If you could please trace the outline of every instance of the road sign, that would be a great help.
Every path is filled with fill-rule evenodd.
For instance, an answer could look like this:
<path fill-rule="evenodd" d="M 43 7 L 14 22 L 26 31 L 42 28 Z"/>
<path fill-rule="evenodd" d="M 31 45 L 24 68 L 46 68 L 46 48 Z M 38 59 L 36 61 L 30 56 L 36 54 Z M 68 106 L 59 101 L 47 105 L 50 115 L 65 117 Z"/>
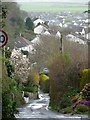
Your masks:
<path fill-rule="evenodd" d="M 8 42 L 8 38 L 7 33 L 2 30 L 0 32 L 0 48 L 4 47 L 7 43 Z"/>

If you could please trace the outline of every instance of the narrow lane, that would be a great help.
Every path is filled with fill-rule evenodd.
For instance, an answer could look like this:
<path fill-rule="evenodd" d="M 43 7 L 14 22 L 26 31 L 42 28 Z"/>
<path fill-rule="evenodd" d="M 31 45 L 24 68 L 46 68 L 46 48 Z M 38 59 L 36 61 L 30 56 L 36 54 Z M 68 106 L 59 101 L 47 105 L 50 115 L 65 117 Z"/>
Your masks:
<path fill-rule="evenodd" d="M 19 118 L 23 119 L 27 119 L 26 118 L 30 120 L 41 120 L 39 119 L 48 120 L 55 120 L 53 119 L 60 120 L 82 120 L 80 119 L 85 120 L 90 120 L 86 118 L 88 117 L 86 116 L 76 115 L 70 116 L 72 115 L 66 115 L 55 112 L 52 111 L 48 109 L 49 102 L 50 98 L 48 94 L 39 93 L 39 99 L 37 100 L 33 100 L 31 103 L 26 105 L 26 106 L 19 108 L 18 107 L 19 112 L 20 113 L 15 115 L 15 116 L 18 120 L 18 118 L 21 119 Z"/>

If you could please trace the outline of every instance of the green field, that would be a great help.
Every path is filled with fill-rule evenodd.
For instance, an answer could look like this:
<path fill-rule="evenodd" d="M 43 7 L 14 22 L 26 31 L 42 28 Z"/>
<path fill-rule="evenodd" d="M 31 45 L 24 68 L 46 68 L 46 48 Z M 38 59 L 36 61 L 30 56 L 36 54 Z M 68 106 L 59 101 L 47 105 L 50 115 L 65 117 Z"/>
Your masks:
<path fill-rule="evenodd" d="M 86 10 L 88 10 L 88 5 L 87 5 L 83 3 L 84 4 L 81 4 L 77 3 L 79 4 L 75 3 L 22 3 L 20 6 L 21 10 L 24 10 L 28 12 L 58 12 L 65 11 L 78 12 L 82 12 Z"/>

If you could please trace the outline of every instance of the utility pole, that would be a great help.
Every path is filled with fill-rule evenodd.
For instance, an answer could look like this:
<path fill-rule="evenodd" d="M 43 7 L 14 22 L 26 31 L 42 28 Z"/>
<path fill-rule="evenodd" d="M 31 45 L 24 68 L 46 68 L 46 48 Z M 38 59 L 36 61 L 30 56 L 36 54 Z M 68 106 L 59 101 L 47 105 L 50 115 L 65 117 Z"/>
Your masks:
<path fill-rule="evenodd" d="M 5 45 L 4 47 L 4 60 L 5 58 Z M 5 59 L 4 61 L 4 66 L 5 64 Z"/>

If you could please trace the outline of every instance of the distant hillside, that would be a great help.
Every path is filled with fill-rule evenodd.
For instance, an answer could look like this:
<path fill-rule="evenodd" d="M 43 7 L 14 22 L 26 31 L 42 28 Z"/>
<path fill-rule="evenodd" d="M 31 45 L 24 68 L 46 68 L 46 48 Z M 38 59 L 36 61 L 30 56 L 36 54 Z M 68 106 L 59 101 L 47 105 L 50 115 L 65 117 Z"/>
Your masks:
<path fill-rule="evenodd" d="M 15 45 L 14 42 L 15 44 L 15 39 L 19 36 L 21 35 L 26 38 L 26 39 L 31 40 L 35 37 L 35 33 L 34 35 L 33 30 L 31 34 L 29 30 L 29 32 L 24 31 L 26 30 L 24 19 L 28 16 L 27 13 L 27 12 L 20 10 L 20 6 L 16 3 L 14 2 L 10 2 L 6 3 L 8 2 L 3 2 L 3 4 L 1 6 L 3 9 L 7 11 L 6 14 L 6 18 L 3 18 L 2 16 L 4 25 L 2 28 L 8 35 L 8 42 L 7 46 L 8 46 L 12 49 L 13 49 Z"/>
<path fill-rule="evenodd" d="M 21 10 L 24 10 L 28 12 L 56 12 L 65 11 L 78 12 L 76 11 L 81 12 L 86 11 L 88 9 L 88 5 L 87 5 L 83 3 L 82 4 L 80 3 L 24 3 L 23 5 L 23 3 L 19 6 L 21 6 Z"/>

